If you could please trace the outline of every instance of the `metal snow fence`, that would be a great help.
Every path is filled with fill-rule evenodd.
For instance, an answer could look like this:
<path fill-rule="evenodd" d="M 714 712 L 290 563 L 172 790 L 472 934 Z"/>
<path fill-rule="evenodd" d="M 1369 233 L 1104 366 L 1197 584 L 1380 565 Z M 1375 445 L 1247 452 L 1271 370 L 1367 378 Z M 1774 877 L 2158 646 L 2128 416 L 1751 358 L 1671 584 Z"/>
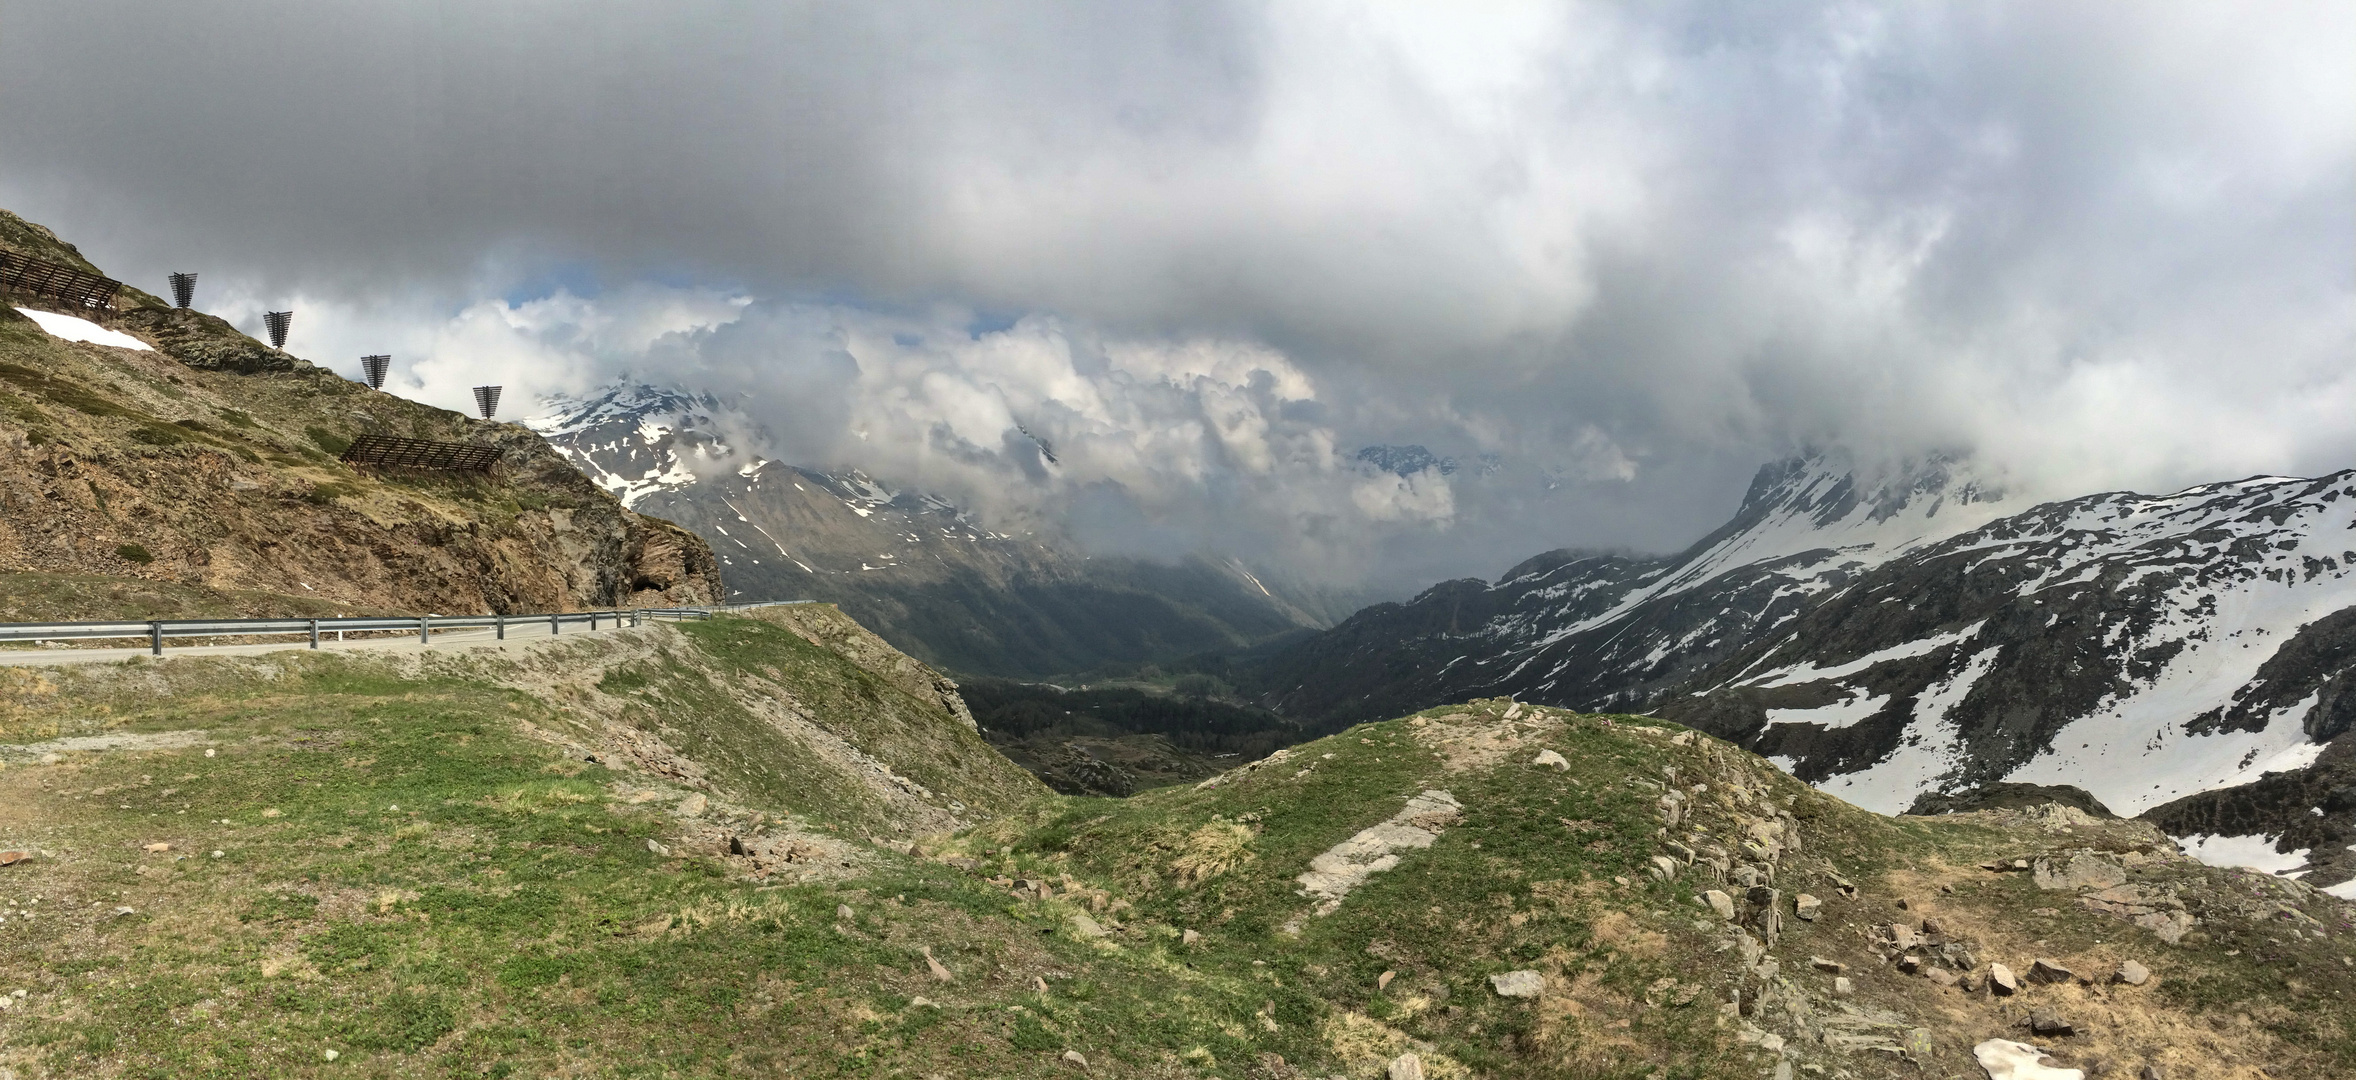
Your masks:
<path fill-rule="evenodd" d="M 282 350 L 289 331 L 293 311 L 265 311 L 265 326 L 273 348 Z"/>
<path fill-rule="evenodd" d="M 498 448 L 466 443 L 453 443 L 369 433 L 358 436 L 340 458 L 347 464 L 446 471 L 489 471 L 498 464 L 500 456 Z"/>
<path fill-rule="evenodd" d="M 71 307 L 86 309 L 109 309 L 121 285 L 119 281 L 5 250 L 0 250 L 0 292 L 12 292 L 55 300 Z"/>
<path fill-rule="evenodd" d="M 166 638 L 203 638 L 306 637 L 309 648 L 317 649 L 324 634 L 417 635 L 420 644 L 431 644 L 433 632 L 469 629 L 493 629 L 497 640 L 505 640 L 509 628 L 547 627 L 551 636 L 561 635 L 565 626 L 585 626 L 588 631 L 643 625 L 647 619 L 697 620 L 737 611 L 814 602 L 810 601 L 762 601 L 695 607 L 612 609 L 562 613 L 462 616 L 427 615 L 306 619 L 235 619 L 96 622 L 0 623 L 0 643 L 119 639 L 145 639 L 152 655 L 161 655 Z"/>
<path fill-rule="evenodd" d="M 170 287 L 173 294 L 176 308 L 187 309 L 192 306 L 194 291 L 198 275 L 194 273 L 173 273 L 169 275 Z"/>
<path fill-rule="evenodd" d="M 495 414 L 502 390 L 501 386 L 491 385 L 474 387 L 473 392 L 481 418 L 488 420 Z"/>
<path fill-rule="evenodd" d="M 373 389 L 381 389 L 387 374 L 391 357 L 387 354 L 366 355 L 361 358 L 366 382 Z"/>

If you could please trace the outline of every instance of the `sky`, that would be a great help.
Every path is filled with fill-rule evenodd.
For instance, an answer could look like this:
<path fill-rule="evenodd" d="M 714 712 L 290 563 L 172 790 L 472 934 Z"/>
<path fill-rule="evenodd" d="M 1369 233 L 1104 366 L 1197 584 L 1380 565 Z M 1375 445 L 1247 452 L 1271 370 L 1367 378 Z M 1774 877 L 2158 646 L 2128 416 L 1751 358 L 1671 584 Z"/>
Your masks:
<path fill-rule="evenodd" d="M 297 311 L 289 349 L 357 377 L 360 354 L 394 354 L 393 390 L 462 410 L 475 383 L 500 382 L 514 404 L 630 378 L 727 394 L 763 425 L 762 453 L 946 494 L 999 526 L 1058 533 L 1096 552 L 1237 555 L 1270 570 L 1393 596 L 1562 547 L 1677 550 L 1730 515 L 1760 464 L 1815 449 L 1873 471 L 1947 454 L 2020 495 L 2046 497 L 2356 467 L 2356 63 L 2356 5 L 2060 2 L 1507 4 L 1221 3 L 288 3 L 0 2 L 0 205 L 55 228 L 108 272 L 160 294 L 169 271 L 200 272 L 199 305 L 258 332 L 263 309 Z M 1398 477 L 1357 460 L 1360 447 L 1415 444 L 1457 464 Z"/>

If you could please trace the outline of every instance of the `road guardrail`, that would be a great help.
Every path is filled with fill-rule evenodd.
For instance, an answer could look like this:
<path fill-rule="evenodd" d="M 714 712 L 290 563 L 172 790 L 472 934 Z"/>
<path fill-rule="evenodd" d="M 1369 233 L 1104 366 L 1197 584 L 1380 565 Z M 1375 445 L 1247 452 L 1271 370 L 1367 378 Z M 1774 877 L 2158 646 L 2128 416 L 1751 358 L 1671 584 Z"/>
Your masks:
<path fill-rule="evenodd" d="M 464 616 L 428 615 L 297 619 L 219 619 L 33 623 L 0 623 L 0 642 L 35 642 L 108 639 L 146 639 L 153 655 L 161 656 L 165 639 L 205 637 L 307 636 L 309 648 L 317 649 L 324 633 L 416 633 L 421 644 L 429 644 L 434 631 L 492 628 L 503 641 L 509 628 L 547 625 L 552 636 L 560 636 L 565 626 L 586 624 L 587 630 L 643 624 L 646 619 L 694 620 L 754 608 L 809 603 L 813 601 L 764 601 L 722 604 L 705 607 L 621 608 L 555 613 Z"/>

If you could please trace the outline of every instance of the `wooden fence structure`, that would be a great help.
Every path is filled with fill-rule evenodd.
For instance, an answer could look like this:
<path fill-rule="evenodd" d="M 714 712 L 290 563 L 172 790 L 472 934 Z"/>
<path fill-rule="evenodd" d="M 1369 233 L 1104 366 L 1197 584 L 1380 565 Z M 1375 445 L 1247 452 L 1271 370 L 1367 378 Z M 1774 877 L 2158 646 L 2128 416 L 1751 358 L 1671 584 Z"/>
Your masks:
<path fill-rule="evenodd" d="M 346 464 L 441 471 L 465 471 L 488 472 L 499 462 L 499 453 L 496 448 L 473 444 L 443 442 L 370 433 L 359 436 L 341 457 Z"/>
<path fill-rule="evenodd" d="M 54 300 L 72 307 L 93 310 L 110 309 L 122 282 L 51 262 L 0 249 L 0 292 L 11 292 Z"/>

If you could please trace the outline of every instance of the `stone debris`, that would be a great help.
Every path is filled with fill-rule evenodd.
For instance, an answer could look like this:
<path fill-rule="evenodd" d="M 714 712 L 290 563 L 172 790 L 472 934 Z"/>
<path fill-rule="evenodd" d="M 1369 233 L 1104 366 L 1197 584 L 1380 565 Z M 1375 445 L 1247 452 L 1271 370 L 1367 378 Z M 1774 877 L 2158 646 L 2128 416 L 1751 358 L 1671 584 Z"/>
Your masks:
<path fill-rule="evenodd" d="M 1836 977 L 1833 982 L 1833 992 L 1836 998 L 1845 998 L 1854 994 L 1854 983 L 1846 977 Z"/>
<path fill-rule="evenodd" d="M 1089 1066 L 1088 1059 L 1078 1051 L 1068 1049 L 1061 1055 L 1061 1060 L 1085 1071 Z"/>
<path fill-rule="evenodd" d="M 1419 1056 L 1412 1051 L 1400 1055 L 1389 1063 L 1386 1070 L 1387 1080 L 1425 1080 L 1426 1075 Z"/>
<path fill-rule="evenodd" d="M 1489 980 L 1495 993 L 1500 996 L 1514 998 L 1538 998 L 1544 990 L 1544 978 L 1538 971 L 1525 969 L 1490 976 Z"/>
<path fill-rule="evenodd" d="M 0 851 L 0 867 L 14 865 L 21 862 L 29 861 L 32 857 L 29 852 L 17 850 Z"/>
<path fill-rule="evenodd" d="M 838 904 L 836 911 L 836 915 L 839 920 L 850 921 L 856 916 L 852 908 L 846 904 Z"/>
<path fill-rule="evenodd" d="M 955 980 L 952 973 L 932 955 L 929 946 L 923 948 L 922 954 L 926 962 L 929 973 L 936 980 L 942 982 L 950 982 Z"/>
<path fill-rule="evenodd" d="M 1197 931 L 1192 929 L 1185 929 L 1181 935 L 1181 944 L 1185 946 L 1193 946 L 1202 939 L 1202 935 Z"/>
<path fill-rule="evenodd" d="M 2128 960 L 2121 963 L 2111 978 L 2114 982 L 2130 986 L 2142 986 L 2150 978 L 2151 972 L 2145 965 L 2133 960 Z"/>
<path fill-rule="evenodd" d="M 677 806 L 677 813 L 684 817 L 698 817 L 705 813 L 709 805 L 709 799 L 702 793 L 693 793 L 684 798 Z"/>
<path fill-rule="evenodd" d="M 1386 989 L 1396 976 L 1396 972 L 1391 970 L 1386 970 L 1379 975 L 1377 981 L 1377 988 L 1378 992 Z"/>
<path fill-rule="evenodd" d="M 1989 987 L 1992 993 L 1999 995 L 2011 995 L 2018 991 L 2019 983 L 2010 968 L 2002 963 L 1990 964 L 1988 975 Z"/>
<path fill-rule="evenodd" d="M 1086 913 L 1075 913 L 1069 918 L 1069 923 L 1075 935 L 1084 939 L 1093 939 L 1107 936 L 1109 931 Z"/>
<path fill-rule="evenodd" d="M 2047 984 L 2057 984 L 2073 981 L 2076 977 L 2075 973 L 2057 962 L 2048 959 L 2040 958 L 2033 961 L 2027 972 L 2027 977 L 2030 981 Z"/>
<path fill-rule="evenodd" d="M 1309 870 L 1298 876 L 1299 894 L 1320 899 L 1316 914 L 1323 916 L 1337 909 L 1346 895 L 1373 875 L 1398 865 L 1401 850 L 1429 848 L 1441 833 L 1461 816 L 1462 806 L 1449 792 L 1437 789 L 1424 791 L 1408 800 L 1403 809 L 1389 819 L 1356 834 L 1313 858 Z"/>
<path fill-rule="evenodd" d="M 1939 967 L 1931 967 L 1922 972 L 1925 978 L 1942 987 L 1955 987 L 1962 981 L 1961 976 L 1950 970 Z"/>
<path fill-rule="evenodd" d="M 2003 1039 L 1991 1039 L 1976 1045 L 1973 1050 L 1974 1057 L 1992 1080 L 2085 1080 L 2083 1070 L 2054 1067 L 2043 1050 L 2031 1045 Z"/>
<path fill-rule="evenodd" d="M 1794 916 L 1803 921 L 1816 921 L 1821 911 L 1822 903 L 1816 896 L 1801 892 L 1794 897 Z"/>
<path fill-rule="evenodd" d="M 1810 956 L 1810 964 L 1817 970 L 1833 974 L 1843 974 L 1847 969 L 1847 964 L 1817 956 Z"/>
<path fill-rule="evenodd" d="M 1681 865 L 1676 859 L 1666 856 L 1651 856 L 1649 872 L 1656 880 L 1669 881 L 1677 877 L 1681 869 Z"/>
<path fill-rule="evenodd" d="M 646 842 L 647 850 L 659 856 L 668 857 L 671 853 L 668 847 L 650 837 Z"/>
<path fill-rule="evenodd" d="M 168 843 L 157 842 L 143 845 L 142 851 L 153 853 L 159 853 L 168 852 L 172 846 Z"/>
<path fill-rule="evenodd" d="M 2033 1013 L 2027 1022 L 2032 1034 L 2047 1037 L 2066 1037 L 2074 1035 L 2078 1032 L 2077 1025 L 2050 1010 L 2040 1010 Z"/>
<path fill-rule="evenodd" d="M 1553 767 L 1560 771 L 1567 771 L 1570 763 L 1557 751 L 1550 749 L 1544 749 L 1539 752 L 1531 763 L 1535 766 L 1548 766 Z M 1420 1063 L 1417 1067 L 1420 1073 Z M 1412 1058 L 1413 1054 L 1406 1056 Z"/>
<path fill-rule="evenodd" d="M 1731 921 L 1735 918 L 1735 907 L 1731 896 L 1720 890 L 1713 889 L 1703 892 L 1702 897 L 1706 904 L 1724 920 Z"/>

